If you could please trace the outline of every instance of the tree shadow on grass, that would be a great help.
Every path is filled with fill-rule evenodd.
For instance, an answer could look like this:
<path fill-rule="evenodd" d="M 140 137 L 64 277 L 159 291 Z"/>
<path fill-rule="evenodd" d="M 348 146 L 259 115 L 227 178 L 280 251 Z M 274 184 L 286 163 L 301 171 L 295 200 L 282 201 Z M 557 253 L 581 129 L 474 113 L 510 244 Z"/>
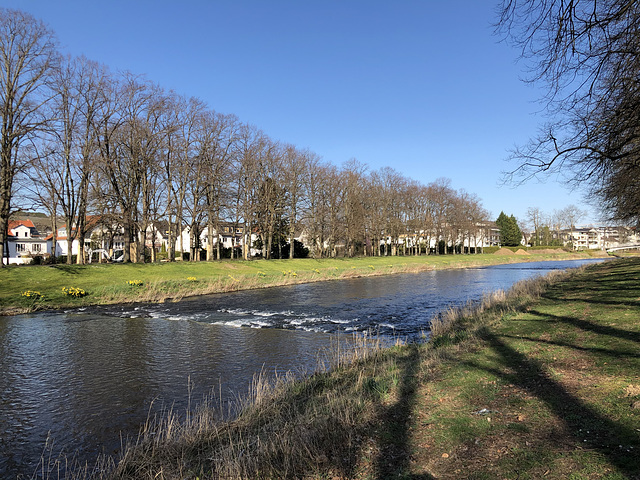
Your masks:
<path fill-rule="evenodd" d="M 394 403 L 386 408 L 382 407 L 379 416 L 379 428 L 377 434 L 379 453 L 374 465 L 374 473 L 376 479 L 398 478 L 418 480 L 427 480 L 435 478 L 428 474 L 418 474 L 412 475 L 408 473 L 410 466 L 410 448 L 409 444 L 411 415 L 416 401 L 416 391 L 419 380 L 420 350 L 419 345 L 410 345 L 408 355 L 398 358 L 397 367 L 399 371 L 398 382 L 398 397 Z"/>
<path fill-rule="evenodd" d="M 632 307 L 640 307 L 640 301 L 628 299 L 630 298 L 622 293 L 625 291 L 637 292 L 637 288 L 626 287 L 622 287 L 618 289 L 603 289 L 597 290 L 585 287 L 585 290 L 589 290 L 591 294 L 590 298 L 581 297 L 578 299 L 572 298 L 568 298 L 550 293 L 542 295 L 542 298 L 548 300 L 555 302 L 580 301 L 580 302 L 598 305 L 612 305 L 616 306 L 625 305 Z"/>
<path fill-rule="evenodd" d="M 636 478 L 640 473 L 640 466 L 634 454 L 627 453 L 627 448 L 631 446 L 636 450 L 640 445 L 637 432 L 603 415 L 571 394 L 558 382 L 551 378 L 541 363 L 522 354 L 507 344 L 499 335 L 485 332 L 483 337 L 496 355 L 501 367 L 491 368 L 472 362 L 466 362 L 471 367 L 485 371 L 502 378 L 505 382 L 518 386 L 544 402 L 553 413 L 564 422 L 566 428 L 577 440 L 583 441 L 582 432 L 589 431 L 590 435 L 587 443 L 582 444 L 599 452 L 624 475 L 630 478 Z"/>
<path fill-rule="evenodd" d="M 640 353 L 636 348 L 634 351 L 624 350 L 618 350 L 596 347 L 584 347 L 561 341 L 555 340 L 547 340 L 526 336 L 504 335 L 503 333 L 502 338 L 508 338 L 516 340 L 525 340 L 537 343 L 542 343 L 555 346 L 566 347 L 576 350 L 604 355 L 615 358 L 635 358 L 640 359 Z"/>
<path fill-rule="evenodd" d="M 59 264 L 55 264 L 57 265 L 52 265 L 51 268 L 62 271 L 62 272 L 73 275 L 77 275 L 84 272 L 83 271 L 88 267 L 84 266 L 77 265 Z"/>
<path fill-rule="evenodd" d="M 529 310 L 527 313 L 538 316 L 542 318 L 548 319 L 549 323 L 562 323 L 594 333 L 601 336 L 608 336 L 637 343 L 640 343 L 640 332 L 631 331 L 600 324 L 586 320 L 567 316 L 560 316 L 534 310 Z"/>
<path fill-rule="evenodd" d="M 631 262 L 627 261 L 621 262 L 612 262 L 597 266 L 598 275 L 585 277 L 581 276 L 574 277 L 563 283 L 556 288 L 551 288 L 543 294 L 542 298 L 557 302 L 571 301 L 576 300 L 587 303 L 609 305 L 619 305 L 640 306 L 640 300 L 637 296 L 638 286 L 637 263 L 640 267 L 640 259 L 635 259 Z M 574 298 L 575 293 L 579 296 Z M 588 292 L 588 296 L 583 293 Z"/>

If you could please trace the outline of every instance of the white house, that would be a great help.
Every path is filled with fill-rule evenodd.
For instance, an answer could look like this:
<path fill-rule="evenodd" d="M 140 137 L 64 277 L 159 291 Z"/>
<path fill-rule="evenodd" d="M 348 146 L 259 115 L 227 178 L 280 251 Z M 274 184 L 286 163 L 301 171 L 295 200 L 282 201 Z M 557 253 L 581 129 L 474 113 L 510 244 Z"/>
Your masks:
<path fill-rule="evenodd" d="M 213 229 L 213 241 L 214 247 L 219 241 L 221 244 L 221 248 L 240 248 L 244 245 L 246 238 L 243 225 L 236 225 L 224 222 L 220 226 L 220 233 Z M 186 226 L 176 240 L 175 250 L 179 252 L 190 252 L 191 242 L 191 226 Z M 208 243 L 208 229 L 205 224 L 201 229 L 198 237 L 198 244 L 201 249 L 206 250 Z M 250 240 L 252 246 L 254 241 L 258 238 L 256 234 L 252 232 Z M 261 251 L 251 248 L 250 253 L 252 256 L 260 253 Z"/>
<path fill-rule="evenodd" d="M 55 255 L 57 256 L 68 255 L 68 243 L 69 245 L 68 232 L 65 225 L 57 230 Z M 71 255 L 77 255 L 79 251 L 79 241 L 76 237 L 71 246 Z M 90 248 L 91 244 L 90 238 L 85 238 L 85 250 Z M 53 238 L 50 235 L 49 239 Z"/>
<path fill-rule="evenodd" d="M 8 230 L 7 247 L 7 257 L 2 259 L 4 264 L 27 264 L 32 262 L 36 256 L 45 257 L 50 255 L 50 245 L 45 237 L 38 232 L 33 222 L 29 219 L 26 220 L 13 220 L 9 221 Z"/>

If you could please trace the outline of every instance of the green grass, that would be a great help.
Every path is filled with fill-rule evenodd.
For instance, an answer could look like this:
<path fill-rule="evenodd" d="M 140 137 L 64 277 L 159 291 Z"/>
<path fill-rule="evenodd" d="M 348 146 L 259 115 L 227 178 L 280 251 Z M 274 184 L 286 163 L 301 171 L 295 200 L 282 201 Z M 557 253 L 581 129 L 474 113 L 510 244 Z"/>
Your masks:
<path fill-rule="evenodd" d="M 432 420 L 434 440 L 431 453 L 422 452 L 410 470 L 413 474 L 426 471 L 435 477 L 484 478 L 638 478 L 640 465 L 637 460 L 640 449 L 640 326 L 640 258 L 593 266 L 545 289 L 540 298 L 526 298 L 518 305 L 508 308 L 496 318 L 486 317 L 484 322 L 489 328 L 477 330 L 477 338 L 446 347 L 457 353 L 438 368 L 439 379 L 423 387 L 438 395 L 446 395 L 447 402 L 433 401 L 424 395 L 417 410 L 427 412 Z M 479 431 L 471 415 L 482 407 L 494 413 L 486 414 L 490 428 Z M 446 452 L 449 460 L 442 460 L 441 452 Z"/>
<path fill-rule="evenodd" d="M 378 275 L 434 269 L 492 265 L 499 263 L 552 259 L 577 258 L 575 254 L 549 254 L 530 256 L 502 256 L 486 254 L 482 255 L 383 257 L 314 260 L 310 259 L 201 262 L 184 262 L 149 264 L 98 264 L 86 265 L 16 266 L 0 269 L 0 312 L 7 313 L 27 312 L 32 310 L 94 304 L 178 300 L 185 296 L 288 284 L 320 281 L 370 275 Z M 79 299 L 64 294 L 62 287 L 83 289 L 87 294 Z M 40 292 L 41 298 L 29 297 L 21 295 L 28 290 Z M 129 285 L 130 281 L 140 281 L 141 286 Z"/>

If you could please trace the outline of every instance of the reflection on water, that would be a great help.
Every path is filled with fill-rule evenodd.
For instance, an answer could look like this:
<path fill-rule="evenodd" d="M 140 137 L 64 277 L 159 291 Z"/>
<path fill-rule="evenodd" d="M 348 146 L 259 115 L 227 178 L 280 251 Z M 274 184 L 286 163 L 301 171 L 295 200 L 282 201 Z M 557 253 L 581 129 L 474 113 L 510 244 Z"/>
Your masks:
<path fill-rule="evenodd" d="M 236 395 L 246 393 L 255 373 L 261 371 L 313 370 L 319 350 L 330 346 L 331 334 L 372 330 L 382 335 L 415 338 L 428 329 L 428 318 L 444 307 L 478 298 L 485 292 L 508 287 L 518 280 L 555 268 L 575 266 L 575 261 L 507 265 L 480 269 L 440 271 L 356 279 L 276 288 L 194 298 L 174 304 L 104 307 L 69 312 L 46 313 L 0 318 L 0 478 L 32 474 L 49 431 L 59 449 L 88 460 L 101 452 L 112 454 L 120 449 L 120 436 L 134 436 L 149 412 L 172 407 L 177 411 L 185 411 L 189 396 L 188 381 L 192 383 L 191 398 L 197 400 L 214 390 L 223 404 Z"/>

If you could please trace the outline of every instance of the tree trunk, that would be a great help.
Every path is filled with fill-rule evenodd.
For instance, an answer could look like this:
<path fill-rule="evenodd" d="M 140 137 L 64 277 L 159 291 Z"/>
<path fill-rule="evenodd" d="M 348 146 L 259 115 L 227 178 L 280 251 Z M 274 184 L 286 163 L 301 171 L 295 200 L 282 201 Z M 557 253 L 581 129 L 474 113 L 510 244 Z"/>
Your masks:
<path fill-rule="evenodd" d="M 57 239 L 57 219 L 55 213 L 55 207 L 53 210 L 54 212 L 51 217 L 52 237 L 52 249 L 51 254 L 52 260 L 55 264 L 56 253 Z"/>
<path fill-rule="evenodd" d="M 171 215 L 169 215 L 168 220 L 167 248 L 168 260 L 170 262 L 175 262 L 175 253 L 174 230 L 174 224 L 173 226 Z"/>
<path fill-rule="evenodd" d="M 214 247 L 213 243 L 214 233 L 213 235 L 214 228 L 213 224 L 210 220 L 207 225 L 207 256 L 206 260 L 210 262 L 214 260 Z"/>
<path fill-rule="evenodd" d="M 131 226 L 130 221 L 128 218 L 128 212 L 125 212 L 123 226 L 123 241 L 124 245 L 123 252 L 123 263 L 129 263 L 131 260 Z"/>

